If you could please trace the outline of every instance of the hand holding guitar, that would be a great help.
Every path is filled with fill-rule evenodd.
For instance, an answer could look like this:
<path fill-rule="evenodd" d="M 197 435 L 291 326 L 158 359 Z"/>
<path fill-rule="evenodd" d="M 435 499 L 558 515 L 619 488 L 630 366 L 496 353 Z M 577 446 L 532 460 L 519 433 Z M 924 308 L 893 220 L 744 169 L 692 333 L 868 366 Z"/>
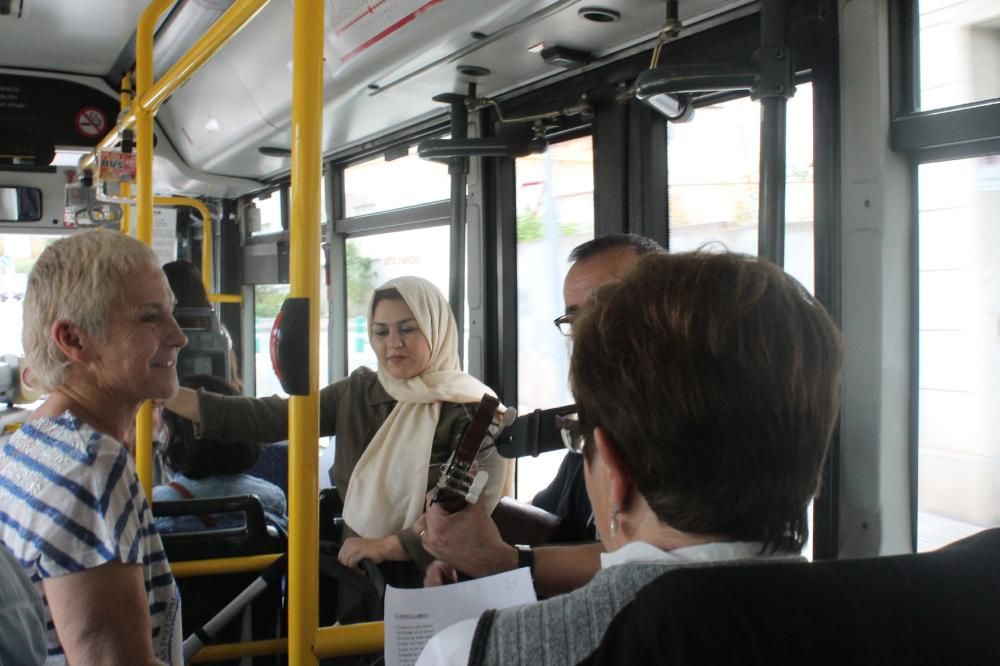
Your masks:
<path fill-rule="evenodd" d="M 424 517 L 422 543 L 425 550 L 452 569 L 458 569 L 471 577 L 481 577 L 513 569 L 517 567 L 517 551 L 504 542 L 485 506 L 481 504 L 470 505 L 458 512 L 450 513 L 439 504 L 429 504 Z"/>

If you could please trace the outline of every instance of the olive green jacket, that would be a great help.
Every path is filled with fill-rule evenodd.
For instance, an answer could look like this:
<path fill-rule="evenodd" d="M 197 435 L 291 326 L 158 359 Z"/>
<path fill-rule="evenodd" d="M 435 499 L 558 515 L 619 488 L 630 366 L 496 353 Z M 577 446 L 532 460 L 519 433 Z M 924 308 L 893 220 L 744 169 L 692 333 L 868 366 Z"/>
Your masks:
<path fill-rule="evenodd" d="M 378 381 L 377 373 L 363 366 L 346 378 L 320 390 L 320 436 L 336 436 L 334 465 L 328 472 L 342 500 L 346 497 L 347 487 L 355 466 L 365 449 L 396 404 Z M 261 441 L 268 442 L 286 439 L 288 435 L 288 400 L 277 396 L 259 398 L 220 395 L 199 390 L 200 423 L 195 436 L 211 439 Z M 458 444 L 476 406 L 443 402 L 431 450 L 428 477 L 428 490 L 437 483 L 441 468 Z M 482 466 L 491 475 L 480 500 L 495 505 L 501 494 L 506 472 L 506 460 L 494 452 Z M 421 548 L 419 538 L 408 527 L 397 533 L 406 551 L 422 571 L 431 557 Z"/>

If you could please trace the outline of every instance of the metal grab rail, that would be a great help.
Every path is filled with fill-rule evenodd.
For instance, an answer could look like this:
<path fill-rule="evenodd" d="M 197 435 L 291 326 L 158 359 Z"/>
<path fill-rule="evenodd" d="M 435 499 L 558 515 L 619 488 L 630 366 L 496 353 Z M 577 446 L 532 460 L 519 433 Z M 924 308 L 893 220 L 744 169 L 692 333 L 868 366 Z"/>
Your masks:
<path fill-rule="evenodd" d="M 172 196 L 154 196 L 154 206 L 182 206 L 195 208 L 203 222 L 203 237 L 201 267 L 201 273 L 203 286 L 209 301 L 215 303 L 237 303 L 242 305 L 243 297 L 239 294 L 224 294 L 213 291 L 211 278 L 212 272 L 212 253 L 214 241 L 212 218 L 207 206 L 200 200 L 192 197 Z M 115 197 L 103 195 L 99 199 L 103 201 L 108 201 L 126 205 L 125 211 L 128 211 L 127 205 L 133 205 L 137 202 L 129 196 L 130 188 L 128 183 L 122 183 L 122 195 Z M 123 229 L 131 231 L 129 215 L 123 214 Z M 100 179 L 95 177 L 95 186 L 100 188 Z"/>
<path fill-rule="evenodd" d="M 206 205 L 196 198 L 172 196 L 173 197 L 154 197 L 154 205 L 190 206 L 196 209 L 203 220 L 203 232 L 201 262 L 201 272 L 203 284 L 209 301 L 213 303 L 234 303 L 243 304 L 243 297 L 239 294 L 224 294 L 213 291 L 211 283 L 213 246 L 214 242 L 212 217 Z"/>
<path fill-rule="evenodd" d="M 335 657 L 369 653 L 381 650 L 384 642 L 384 622 L 369 622 L 349 625 L 318 628 L 316 636 L 315 654 L 320 657 Z M 201 663 L 231 659 L 248 656 L 263 656 L 287 652 L 290 644 L 287 638 L 255 641 L 249 641 L 236 644 L 224 644 L 205 646 L 192 658 L 191 663 Z"/>
<path fill-rule="evenodd" d="M 252 572 L 262 570 L 281 557 L 282 553 L 267 554 L 250 556 L 181 561 L 169 563 L 174 577 L 180 578 L 209 575 Z"/>
<path fill-rule="evenodd" d="M 134 96 L 129 96 L 128 85 L 123 82 L 120 102 L 131 102 L 113 130 L 100 141 L 94 150 L 81 158 L 78 166 L 82 170 L 93 166 L 99 151 L 108 149 L 118 142 L 123 131 L 134 126 L 136 143 L 136 200 L 137 218 L 136 237 L 149 246 L 152 242 L 152 210 L 155 203 L 152 188 L 153 142 L 153 116 L 161 103 L 191 76 L 265 5 L 268 0 L 237 0 L 218 20 L 158 82 L 153 83 L 153 35 L 158 19 L 174 4 L 174 0 L 152 0 L 143 13 L 138 24 L 136 39 L 136 83 Z M 147 496 L 151 496 L 152 476 L 152 406 L 147 400 L 140 408 L 136 417 L 136 465 L 141 484 Z M 193 205 L 201 214 L 210 231 L 211 218 L 205 206 L 196 200 L 184 198 L 184 205 Z M 212 254 L 203 253 L 203 268 L 207 257 Z M 204 234 L 210 243 L 210 234 Z"/>
<path fill-rule="evenodd" d="M 237 0 L 175 64 L 154 83 L 153 79 L 152 58 L 153 35 L 158 19 L 174 4 L 174 0 L 153 0 L 144 11 L 138 24 L 136 39 L 136 94 L 132 105 L 123 114 L 116 125 L 97 145 L 93 151 L 83 156 L 79 162 L 79 168 L 83 170 L 94 165 L 97 153 L 110 148 L 120 140 L 122 132 L 137 125 L 137 121 L 142 113 L 154 114 L 161 104 L 202 66 L 266 4 L 269 0 Z"/>

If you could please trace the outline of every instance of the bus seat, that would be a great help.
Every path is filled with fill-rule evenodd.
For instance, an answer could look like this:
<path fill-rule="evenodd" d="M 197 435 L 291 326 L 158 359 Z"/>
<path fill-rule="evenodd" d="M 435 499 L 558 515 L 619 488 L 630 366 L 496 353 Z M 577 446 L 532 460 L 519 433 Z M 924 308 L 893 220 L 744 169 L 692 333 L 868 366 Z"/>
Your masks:
<path fill-rule="evenodd" d="M 601 665 L 632 663 L 668 665 L 684 664 L 795 665 L 867 665 L 900 664 L 927 666 L 949 663 L 970 666 L 1000 663 L 1000 529 L 990 529 L 929 553 L 850 560 L 683 568 L 668 572 L 645 587 L 614 619 L 597 650 L 582 664 Z"/>
<path fill-rule="evenodd" d="M 272 482 L 288 495 L 288 440 L 282 440 L 273 443 L 264 448 L 259 459 L 255 465 L 247 471 L 248 474 Z M 329 471 L 333 464 L 334 445 L 335 437 L 331 436 L 326 438 L 327 442 L 324 448 L 321 442 L 321 455 L 319 465 L 319 486 L 322 491 L 332 487 L 329 475 Z"/>
<path fill-rule="evenodd" d="M 212 308 L 202 307 L 179 307 L 174 310 L 175 318 L 188 339 L 188 344 L 178 352 L 177 367 L 178 378 L 183 378 L 195 375 L 209 375 L 223 378 L 227 381 L 231 381 L 230 354 L 230 340 L 222 330 L 216 313 Z"/>
<path fill-rule="evenodd" d="M 174 561 L 256 555 L 285 551 L 285 543 L 282 535 L 269 526 L 259 499 L 253 495 L 239 496 L 153 502 L 153 514 L 157 517 L 206 516 L 219 514 L 242 513 L 244 517 L 243 524 L 233 527 L 208 528 L 192 531 L 160 533 L 169 560 Z"/>
<path fill-rule="evenodd" d="M 281 553 L 286 551 L 286 543 L 283 534 L 268 524 L 260 500 L 252 495 L 153 502 L 153 512 L 156 517 L 215 516 L 219 514 L 243 513 L 243 524 L 235 527 L 220 527 L 193 531 L 160 533 L 169 562 Z M 182 630 L 185 637 L 199 629 L 254 581 L 257 575 L 253 572 L 227 575 L 196 576 L 176 579 L 182 602 Z M 219 636 L 218 642 L 235 642 L 249 638 L 262 639 L 279 637 L 281 630 L 281 593 L 264 593 L 250 604 L 248 615 L 244 614 L 244 626 L 250 626 L 250 636 L 245 634 L 239 622 L 234 620 Z M 275 663 L 273 658 L 254 658 L 254 665 Z"/>
<path fill-rule="evenodd" d="M 262 449 L 259 459 L 246 473 L 252 476 L 266 480 L 279 487 L 288 496 L 288 440 L 282 440 L 268 445 Z"/>

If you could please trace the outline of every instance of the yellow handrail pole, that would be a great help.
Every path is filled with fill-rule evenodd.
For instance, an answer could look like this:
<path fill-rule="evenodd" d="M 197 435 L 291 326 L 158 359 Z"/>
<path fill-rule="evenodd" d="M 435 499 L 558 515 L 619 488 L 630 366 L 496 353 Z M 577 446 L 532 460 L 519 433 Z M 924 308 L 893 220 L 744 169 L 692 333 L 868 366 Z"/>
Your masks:
<path fill-rule="evenodd" d="M 132 88 L 130 74 L 126 72 L 122 77 L 120 88 L 120 105 L 121 115 L 130 107 L 132 100 Z M 121 228 L 124 233 L 131 234 L 132 230 L 131 226 L 133 222 L 131 212 L 131 207 L 127 205 L 122 207 L 122 221 Z M 120 196 L 125 199 L 129 198 L 131 194 L 131 183 L 123 181 L 120 185 Z"/>
<path fill-rule="evenodd" d="M 241 294 L 229 294 L 209 293 L 208 296 L 209 301 L 213 303 L 228 303 L 243 304 L 244 300 Z"/>
<path fill-rule="evenodd" d="M 227 573 L 242 573 L 259 571 L 265 568 L 281 557 L 281 553 L 202 560 L 194 560 L 171 562 L 171 572 L 177 578 L 211 575 Z"/>
<path fill-rule="evenodd" d="M 214 662 L 235 659 L 242 657 L 274 655 L 288 652 L 288 638 L 282 638 L 253 641 L 245 641 L 235 644 L 208 645 L 201 648 L 191 659 L 190 663 Z"/>
<path fill-rule="evenodd" d="M 203 221 L 203 229 L 201 271 L 203 284 L 206 294 L 212 294 L 212 280 L 213 228 L 212 218 L 207 206 L 200 200 L 188 197 L 155 197 L 154 204 L 159 205 L 188 206 L 196 209 Z"/>
<path fill-rule="evenodd" d="M 290 246 L 290 295 L 294 298 L 308 298 L 309 395 L 291 395 L 289 406 L 290 539 L 289 544 L 289 663 L 298 666 L 316 666 L 317 659 L 313 648 L 318 632 L 318 519 L 317 513 L 319 412 L 318 395 L 319 284 L 320 200 L 323 78 L 324 2 L 294 2 L 291 195 Z"/>
<path fill-rule="evenodd" d="M 384 645 L 384 622 L 367 622 L 341 626 L 323 627 L 318 630 L 315 649 L 317 654 L 323 658 L 342 656 L 357 655 L 381 651 Z"/>
<path fill-rule="evenodd" d="M 135 116 L 136 154 L 136 209 L 137 239 L 148 245 L 152 244 L 153 191 L 152 186 L 153 144 L 153 115 L 140 110 Z M 169 0 L 153 0 L 143 13 L 137 28 L 136 49 L 136 98 L 141 97 L 152 84 L 152 59 L 153 31 L 157 17 L 173 3 Z M 135 451 L 137 472 L 146 497 L 152 498 L 152 405 L 150 401 L 145 401 L 138 412 L 136 420 Z"/>
<path fill-rule="evenodd" d="M 132 230 L 131 226 L 133 222 L 131 212 L 131 206 L 125 204 L 122 208 L 122 216 L 121 231 L 126 234 L 132 235 Z M 131 184 L 127 182 L 122 182 L 120 185 L 120 196 L 123 198 L 128 198 L 131 193 Z"/>
<path fill-rule="evenodd" d="M 318 656 L 326 658 L 331 657 L 358 655 L 381 651 L 385 635 L 383 622 L 370 622 L 342 626 L 326 627 L 318 629 L 316 651 Z M 287 652 L 288 643 L 287 639 L 268 639 L 270 640 L 246 641 L 240 643 L 205 646 L 195 654 L 190 662 L 197 663 L 233 659 L 246 656 L 261 656 Z"/>
<path fill-rule="evenodd" d="M 194 45 L 153 84 L 136 96 L 141 110 L 154 111 L 201 67 L 270 0 L 236 0 L 216 21 Z"/>
<path fill-rule="evenodd" d="M 268 0 L 237 0 L 206 32 L 177 63 L 172 66 L 154 85 L 152 78 L 152 49 L 153 34 L 157 21 L 162 14 L 173 5 L 175 0 L 153 0 L 144 11 L 138 24 L 136 40 L 136 100 L 131 109 L 101 141 L 92 152 L 82 157 L 78 165 L 81 170 L 94 164 L 98 152 L 109 148 L 118 142 L 122 131 L 131 127 L 137 122 L 139 113 L 143 110 L 154 113 L 160 104 L 174 92 L 228 40 L 266 4 Z M 140 85 L 140 42 L 147 40 L 150 48 L 148 56 L 148 79 Z"/>

